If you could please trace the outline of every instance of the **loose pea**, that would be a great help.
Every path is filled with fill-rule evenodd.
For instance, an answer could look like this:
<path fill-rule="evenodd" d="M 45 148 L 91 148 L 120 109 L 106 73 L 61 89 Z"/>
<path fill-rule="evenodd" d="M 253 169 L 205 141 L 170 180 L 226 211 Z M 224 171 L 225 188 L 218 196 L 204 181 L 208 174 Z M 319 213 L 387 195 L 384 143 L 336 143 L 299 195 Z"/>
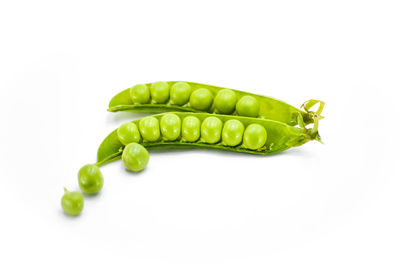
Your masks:
<path fill-rule="evenodd" d="M 243 125 L 240 121 L 235 119 L 232 119 L 225 122 L 222 132 L 222 137 L 223 143 L 229 146 L 234 146 L 239 145 L 242 141 L 243 134 L 244 130 L 244 126 Z"/>
<path fill-rule="evenodd" d="M 66 189 L 64 187 L 64 194 L 61 201 L 62 208 L 66 214 L 73 216 L 76 216 L 80 214 L 83 209 L 84 205 L 84 199 L 82 193 L 78 192 L 70 192 Z"/>
<path fill-rule="evenodd" d="M 150 92 L 148 88 L 145 84 L 139 84 L 130 88 L 130 95 L 132 100 L 134 104 L 144 104 L 149 103 L 150 99 Z"/>
<path fill-rule="evenodd" d="M 99 192 L 102 188 L 103 186 L 103 177 L 99 167 L 97 165 L 93 164 L 87 164 L 80 169 L 78 173 L 78 180 L 81 191 L 86 194 L 95 194 Z"/>
<path fill-rule="evenodd" d="M 170 97 L 172 105 L 173 104 L 179 105 L 183 105 L 187 103 L 189 100 L 190 95 L 191 93 L 191 89 L 190 85 L 184 82 L 176 82 L 171 88 Z"/>
<path fill-rule="evenodd" d="M 119 127 L 117 131 L 118 137 L 121 143 L 125 145 L 126 145 L 133 142 L 139 142 L 141 137 L 139 132 L 138 128 L 135 123 L 130 122 L 126 122 Z"/>
<path fill-rule="evenodd" d="M 203 122 L 201 126 L 201 135 L 202 139 L 204 142 L 213 144 L 218 142 L 220 140 L 223 123 L 222 122 L 219 118 L 215 117 L 207 117 Z"/>
<path fill-rule="evenodd" d="M 158 119 L 157 119 L 153 117 L 146 117 L 142 119 L 141 119 L 139 123 L 139 129 L 141 134 L 144 141 L 148 141 L 152 142 L 157 141 L 160 137 L 160 132 L 159 123 Z"/>
<path fill-rule="evenodd" d="M 137 143 L 131 143 L 127 145 L 123 151 L 122 156 L 122 160 L 126 169 L 136 172 L 143 170 L 146 166 L 149 160 L 149 154 L 147 150 L 141 145 Z"/>
<path fill-rule="evenodd" d="M 258 124 L 254 123 L 255 124 L 250 124 L 246 129 L 244 133 L 243 144 L 244 147 L 249 149 L 256 150 L 263 147 L 265 145 L 267 138 L 267 133 L 264 127 Z"/>
<path fill-rule="evenodd" d="M 201 126 L 200 120 L 196 117 L 192 116 L 188 116 L 183 119 L 182 126 L 182 140 L 190 142 L 194 142 L 198 140 L 200 136 L 200 124 Z"/>
<path fill-rule="evenodd" d="M 259 103 L 256 98 L 255 98 L 252 96 L 244 96 L 237 102 L 236 109 L 237 111 L 240 116 L 253 117 L 257 117 L 259 113 Z"/>
<path fill-rule="evenodd" d="M 180 136 L 181 128 L 181 119 L 175 114 L 170 113 L 172 114 L 167 114 L 163 115 L 160 121 L 160 126 L 162 135 L 165 140 L 169 140 L 171 141 L 175 140 Z"/>
<path fill-rule="evenodd" d="M 158 103 L 162 104 L 167 102 L 169 98 L 169 87 L 168 83 L 160 81 L 159 81 L 152 84 L 150 90 L 152 99 L 157 103 Z"/>
<path fill-rule="evenodd" d="M 201 88 L 196 90 L 191 94 L 190 99 L 190 104 L 192 108 L 205 111 L 209 109 L 212 103 L 213 99 L 213 95 L 210 91 L 210 90 L 203 88 Z"/>
<path fill-rule="evenodd" d="M 217 94 L 214 100 L 215 106 L 218 112 L 224 114 L 231 114 L 235 110 L 235 106 L 237 101 L 237 97 L 235 92 L 229 89 L 221 89 Z"/>

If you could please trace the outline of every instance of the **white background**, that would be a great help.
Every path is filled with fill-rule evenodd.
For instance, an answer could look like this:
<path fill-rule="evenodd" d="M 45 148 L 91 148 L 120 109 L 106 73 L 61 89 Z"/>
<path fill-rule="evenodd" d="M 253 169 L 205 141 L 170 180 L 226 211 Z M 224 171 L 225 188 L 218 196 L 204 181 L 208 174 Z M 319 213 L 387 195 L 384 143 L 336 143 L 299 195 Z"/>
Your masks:
<path fill-rule="evenodd" d="M 0 128 L 0 266 L 312 266 L 400 266 L 400 261 L 399 99 L 400 79 L 400 10 L 398 1 L 164 1 L 2 1 L 0 5 Z M 159 152 L 151 154 L 147 169 L 139 174 L 127 173 L 119 161 L 101 168 L 105 178 L 104 188 L 99 196 L 85 198 L 85 209 L 79 218 L 66 217 L 59 206 L 64 187 L 77 190 L 77 172 L 82 165 L 94 162 L 98 145 L 109 132 L 136 115 L 128 113 L 112 114 L 105 112 L 110 98 L 120 91 L 135 84 L 159 80 L 186 80 L 240 89 L 281 99 L 296 106 L 311 98 L 324 100 L 327 104 L 323 114 L 327 117 L 320 123 L 320 133 L 325 143 L 312 142 L 278 155 L 265 157 L 205 150 Z"/>

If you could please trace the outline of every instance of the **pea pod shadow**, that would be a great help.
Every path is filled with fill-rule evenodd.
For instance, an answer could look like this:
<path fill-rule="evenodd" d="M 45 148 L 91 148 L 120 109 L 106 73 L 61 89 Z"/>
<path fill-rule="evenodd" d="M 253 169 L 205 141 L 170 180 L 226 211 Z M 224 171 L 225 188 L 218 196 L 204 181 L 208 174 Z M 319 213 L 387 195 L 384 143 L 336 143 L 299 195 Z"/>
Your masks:
<path fill-rule="evenodd" d="M 120 124 L 118 123 L 134 120 L 139 119 L 145 116 L 148 116 L 156 114 L 154 112 L 140 113 L 136 113 L 132 111 L 121 111 L 123 112 L 113 113 L 107 113 L 107 119 L 106 117 L 107 122 L 116 123 Z"/>
<path fill-rule="evenodd" d="M 285 156 L 306 157 L 313 157 L 316 156 L 306 150 L 293 148 L 289 150 L 283 151 L 279 153 L 273 154 L 264 155 L 254 154 L 248 154 L 238 153 L 234 151 L 218 150 L 207 148 L 191 148 L 185 147 L 179 148 L 175 148 L 172 150 L 163 148 L 153 147 L 149 147 L 148 149 L 151 154 L 161 154 L 159 155 L 168 154 L 179 154 L 185 152 L 190 152 L 192 151 L 197 153 L 198 152 L 210 154 L 223 155 L 229 155 L 233 157 L 238 157 L 242 158 L 249 157 L 259 158 L 264 157 L 264 158 L 277 157 Z"/>

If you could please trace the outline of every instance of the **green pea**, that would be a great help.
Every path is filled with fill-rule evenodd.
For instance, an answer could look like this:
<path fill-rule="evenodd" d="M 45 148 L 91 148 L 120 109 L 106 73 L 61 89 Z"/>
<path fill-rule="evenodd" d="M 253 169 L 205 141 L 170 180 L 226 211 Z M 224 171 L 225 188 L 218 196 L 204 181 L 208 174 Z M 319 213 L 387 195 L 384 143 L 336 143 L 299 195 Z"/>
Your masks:
<path fill-rule="evenodd" d="M 84 199 L 82 193 L 78 192 L 70 192 L 66 189 L 64 187 L 64 194 L 62 198 L 61 203 L 62 208 L 66 214 L 73 216 L 76 216 L 80 214 L 83 209 L 84 205 Z"/>
<path fill-rule="evenodd" d="M 200 120 L 196 117 L 192 116 L 188 116 L 183 119 L 182 126 L 182 140 L 190 142 L 194 142 L 198 140 L 200 136 L 200 124 L 201 126 Z"/>
<path fill-rule="evenodd" d="M 213 101 L 213 95 L 210 91 L 210 90 L 203 88 L 201 88 L 196 90 L 191 94 L 190 99 L 190 104 L 192 108 L 205 111 L 209 109 Z"/>
<path fill-rule="evenodd" d="M 258 102 L 257 99 L 252 96 L 243 96 L 237 103 L 236 107 L 237 113 L 241 116 L 252 117 L 256 117 L 258 116 L 260 107 Z"/>
<path fill-rule="evenodd" d="M 81 191 L 86 194 L 95 194 L 99 192 L 102 188 L 103 186 L 103 177 L 99 167 L 97 165 L 93 164 L 87 164 L 80 169 L 78 173 L 78 180 Z"/>
<path fill-rule="evenodd" d="M 225 122 L 222 132 L 222 137 L 223 143 L 229 146 L 235 146 L 239 145 L 242 141 L 243 134 L 244 130 L 244 126 L 243 125 L 240 121 L 235 119 L 232 119 Z"/>
<path fill-rule="evenodd" d="M 221 89 L 217 94 L 214 100 L 214 103 L 216 108 L 219 113 L 226 114 L 230 114 L 234 112 L 237 100 L 237 97 L 235 92 L 229 89 Z"/>
<path fill-rule="evenodd" d="M 254 123 L 255 124 L 250 124 L 246 129 L 244 133 L 243 144 L 244 147 L 252 150 L 256 150 L 261 148 L 265 145 L 267 138 L 267 133 L 264 127 L 258 124 Z"/>
<path fill-rule="evenodd" d="M 141 137 L 139 132 L 138 128 L 135 123 L 130 122 L 126 122 L 119 127 L 117 131 L 118 137 L 121 143 L 125 145 L 126 145 L 133 142 L 139 142 Z"/>
<path fill-rule="evenodd" d="M 126 169 L 136 172 L 143 170 L 146 166 L 149 160 L 149 154 L 147 150 L 141 145 L 137 143 L 129 143 L 124 149 L 122 155 L 122 161 Z"/>
<path fill-rule="evenodd" d="M 148 88 L 145 84 L 139 84 L 130 88 L 130 95 L 133 103 L 136 104 L 144 104 L 149 103 L 150 99 L 150 92 Z"/>
<path fill-rule="evenodd" d="M 179 106 L 186 104 L 189 100 L 189 98 L 191 94 L 191 88 L 189 84 L 184 82 L 176 82 L 171 88 L 170 96 L 171 102 L 171 103 L 177 105 L 181 105 Z"/>
<path fill-rule="evenodd" d="M 181 119 L 175 114 L 169 113 L 171 114 L 166 114 L 161 117 L 160 124 L 161 133 L 164 139 L 167 140 L 171 141 L 175 140 L 180 136 L 181 128 Z"/>
<path fill-rule="evenodd" d="M 152 142 L 157 141 L 160 137 L 160 132 L 159 123 L 158 119 L 157 119 L 153 117 L 146 117 L 142 119 L 141 119 L 139 123 L 139 128 L 141 135 L 144 140 L 144 141 L 148 141 Z"/>
<path fill-rule="evenodd" d="M 152 84 L 150 89 L 151 93 L 152 100 L 156 103 L 162 104 L 167 102 L 169 98 L 169 87 L 168 83 L 160 81 L 159 81 Z"/>
<path fill-rule="evenodd" d="M 201 126 L 201 137 L 204 142 L 212 144 L 216 143 L 220 140 L 223 123 L 222 122 L 219 118 L 215 117 L 207 117 L 203 122 Z"/>

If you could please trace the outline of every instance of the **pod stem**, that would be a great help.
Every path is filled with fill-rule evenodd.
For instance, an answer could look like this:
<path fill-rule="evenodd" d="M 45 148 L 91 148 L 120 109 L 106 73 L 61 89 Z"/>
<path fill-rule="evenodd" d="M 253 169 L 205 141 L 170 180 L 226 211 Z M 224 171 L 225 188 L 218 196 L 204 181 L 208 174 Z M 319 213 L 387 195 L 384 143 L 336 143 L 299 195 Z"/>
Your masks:
<path fill-rule="evenodd" d="M 314 121 L 313 128 L 311 129 L 310 134 L 313 139 L 318 139 L 316 140 L 320 141 L 320 138 L 318 133 L 319 119 L 318 115 L 316 114 L 313 115 Z"/>
<path fill-rule="evenodd" d="M 65 194 L 69 193 L 69 192 L 64 186 L 64 192 Z"/>
<path fill-rule="evenodd" d="M 304 109 L 307 113 L 314 114 L 318 115 L 320 117 L 317 119 L 321 119 L 325 117 L 321 116 L 322 111 L 325 105 L 325 102 L 318 100 L 312 99 L 305 102 L 301 105 L 301 108 L 305 108 Z M 317 104 L 319 104 L 317 111 L 311 111 L 310 108 L 311 108 Z"/>
<path fill-rule="evenodd" d="M 320 120 L 324 118 L 321 114 L 323 109 L 325 105 L 325 102 L 318 100 L 312 99 L 307 101 L 301 105 L 301 108 L 304 108 L 305 112 L 310 115 L 313 121 L 313 128 L 309 130 L 309 133 L 312 139 L 314 139 L 322 143 L 321 139 L 318 133 L 319 120 Z M 319 108 L 315 111 L 311 111 L 310 109 L 314 106 L 319 103 Z M 299 126 L 303 128 L 304 130 L 304 128 L 299 122 Z"/>

